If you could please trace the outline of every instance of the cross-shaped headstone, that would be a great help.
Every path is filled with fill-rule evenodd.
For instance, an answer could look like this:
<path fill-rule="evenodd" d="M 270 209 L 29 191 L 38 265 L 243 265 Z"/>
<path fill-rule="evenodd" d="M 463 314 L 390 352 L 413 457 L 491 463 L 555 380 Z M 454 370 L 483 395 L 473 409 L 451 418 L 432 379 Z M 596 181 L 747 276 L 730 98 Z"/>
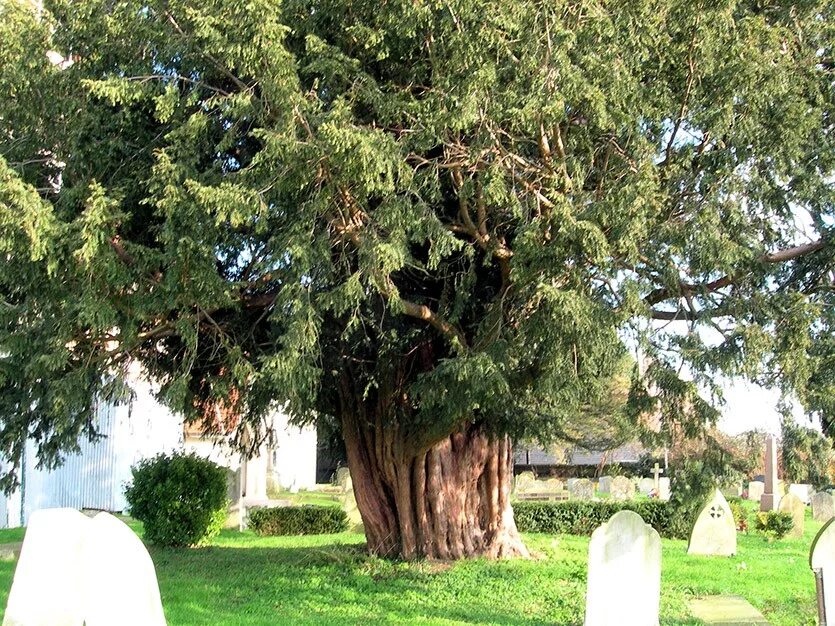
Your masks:
<path fill-rule="evenodd" d="M 654 488 L 657 494 L 660 487 L 659 476 L 665 471 L 660 468 L 659 464 L 656 462 L 654 465 L 652 472 L 654 477 Z"/>

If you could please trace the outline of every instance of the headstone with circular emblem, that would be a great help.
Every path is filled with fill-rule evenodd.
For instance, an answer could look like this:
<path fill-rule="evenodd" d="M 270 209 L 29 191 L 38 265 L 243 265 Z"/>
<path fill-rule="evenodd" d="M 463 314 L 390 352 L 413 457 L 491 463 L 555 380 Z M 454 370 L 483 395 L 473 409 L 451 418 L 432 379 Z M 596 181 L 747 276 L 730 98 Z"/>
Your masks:
<path fill-rule="evenodd" d="M 688 554 L 695 555 L 720 556 L 731 556 L 736 553 L 737 543 L 736 525 L 729 505 L 719 489 L 715 489 L 711 498 L 699 514 L 692 530 L 688 547 Z"/>

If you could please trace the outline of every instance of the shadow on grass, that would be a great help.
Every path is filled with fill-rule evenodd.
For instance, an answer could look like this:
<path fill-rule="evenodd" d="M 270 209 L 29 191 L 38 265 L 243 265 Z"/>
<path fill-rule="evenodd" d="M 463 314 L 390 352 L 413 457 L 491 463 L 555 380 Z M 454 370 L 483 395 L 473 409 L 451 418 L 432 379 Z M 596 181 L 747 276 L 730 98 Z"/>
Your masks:
<path fill-rule="evenodd" d="M 156 566 L 167 617 L 172 626 L 190 624 L 423 624 L 500 624 L 509 626 L 574 625 L 582 622 L 582 598 L 577 597 L 576 589 L 567 589 L 561 602 L 554 602 L 553 593 L 541 594 L 542 582 L 531 589 L 516 575 L 515 568 L 506 564 L 481 561 L 462 562 L 451 566 L 429 562 L 407 564 L 368 557 L 362 545 L 333 544 L 300 547 L 210 547 L 179 550 L 152 548 L 151 554 Z"/>

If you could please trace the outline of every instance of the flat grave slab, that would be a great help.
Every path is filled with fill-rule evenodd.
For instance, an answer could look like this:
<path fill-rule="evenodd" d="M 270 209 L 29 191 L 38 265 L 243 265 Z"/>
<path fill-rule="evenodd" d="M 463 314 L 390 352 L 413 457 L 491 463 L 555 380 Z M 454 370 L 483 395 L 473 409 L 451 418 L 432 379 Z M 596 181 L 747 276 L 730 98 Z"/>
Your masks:
<path fill-rule="evenodd" d="M 688 602 L 688 606 L 693 616 L 708 625 L 737 626 L 771 626 L 762 614 L 746 600 L 740 596 L 730 595 L 717 595 L 692 598 Z"/>

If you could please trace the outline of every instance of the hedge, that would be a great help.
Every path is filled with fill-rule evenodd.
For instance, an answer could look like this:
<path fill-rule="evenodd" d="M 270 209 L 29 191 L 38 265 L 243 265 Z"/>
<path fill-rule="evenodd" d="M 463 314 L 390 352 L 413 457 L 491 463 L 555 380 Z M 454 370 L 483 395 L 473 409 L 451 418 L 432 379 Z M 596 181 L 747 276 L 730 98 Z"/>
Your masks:
<path fill-rule="evenodd" d="M 673 538 L 682 538 L 682 525 L 678 519 L 674 510 L 668 503 L 656 500 L 618 502 L 606 501 L 529 502 L 529 501 L 513 503 L 514 516 L 519 532 L 535 533 L 589 535 L 602 524 L 606 522 L 619 510 L 632 510 L 639 514 L 645 522 L 657 530 L 662 537 Z"/>
<path fill-rule="evenodd" d="M 257 534 L 263 536 L 325 534 L 344 532 L 348 529 L 348 519 L 346 513 L 338 507 L 308 505 L 302 506 L 251 509 L 249 513 L 249 527 Z"/>

